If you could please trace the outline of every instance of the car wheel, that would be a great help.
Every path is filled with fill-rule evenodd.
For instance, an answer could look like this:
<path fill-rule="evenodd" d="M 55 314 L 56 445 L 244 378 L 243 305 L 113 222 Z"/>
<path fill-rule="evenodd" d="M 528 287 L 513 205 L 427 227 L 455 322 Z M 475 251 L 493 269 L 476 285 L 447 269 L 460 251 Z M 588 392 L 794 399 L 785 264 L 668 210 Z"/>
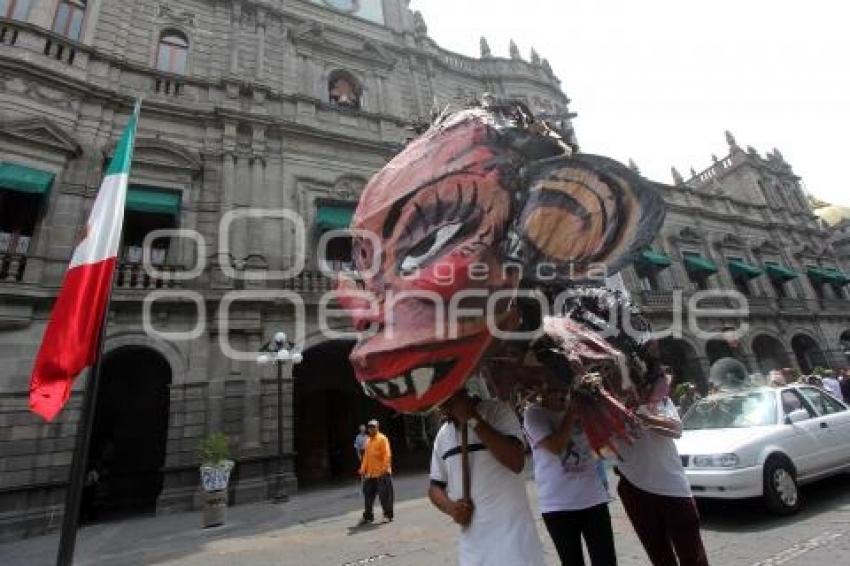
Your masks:
<path fill-rule="evenodd" d="M 802 502 L 793 467 L 786 458 L 772 457 L 766 463 L 764 467 L 764 497 L 765 503 L 769 510 L 775 513 L 785 515 L 793 514 L 799 510 Z"/>

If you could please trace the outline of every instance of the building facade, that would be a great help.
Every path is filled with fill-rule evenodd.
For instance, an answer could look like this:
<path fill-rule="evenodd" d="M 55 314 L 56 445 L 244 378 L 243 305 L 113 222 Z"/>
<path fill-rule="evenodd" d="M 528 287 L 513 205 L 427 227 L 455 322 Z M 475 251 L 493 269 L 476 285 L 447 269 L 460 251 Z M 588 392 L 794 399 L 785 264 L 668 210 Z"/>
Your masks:
<path fill-rule="evenodd" d="M 27 410 L 29 374 L 55 295 L 115 144 L 139 95 L 143 97 L 118 271 L 108 319 L 103 372 L 89 466 L 107 473 L 90 495 L 88 512 L 166 512 L 195 506 L 198 481 L 196 448 L 204 435 L 221 430 L 231 436 L 236 465 L 230 496 L 234 503 L 268 498 L 276 484 L 277 398 L 275 372 L 255 363 L 257 353 L 275 332 L 282 329 L 297 337 L 305 359 L 285 380 L 282 423 L 287 485 L 349 473 L 354 459 L 351 443 L 358 422 L 379 415 L 396 444 L 412 452 L 423 439 L 423 422 L 390 415 L 357 391 L 346 360 L 351 340 L 326 338 L 316 323 L 321 297 L 332 283 L 317 271 L 319 258 L 332 266 L 350 254 L 345 238 L 331 239 L 317 252 L 323 233 L 346 226 L 365 182 L 413 135 L 410 125 L 427 121 L 434 110 L 488 93 L 522 99 L 571 135 L 569 102 L 547 62 L 534 52 L 525 61 L 512 43 L 509 57 L 494 57 L 483 39 L 480 59 L 444 51 L 429 38 L 423 17 L 398 0 L 1 0 L 0 5 L 0 357 L 0 539 L 36 534 L 59 525 L 85 379 L 78 379 L 70 403 L 55 421 L 46 424 Z M 307 265 L 293 277 L 280 276 L 305 256 Z M 300 228 L 283 210 L 305 220 Z M 223 344 L 242 354 L 227 357 Z M 247 210 L 265 211 L 248 219 Z"/>
<path fill-rule="evenodd" d="M 669 207 L 665 223 L 655 241 L 634 266 L 624 271 L 624 281 L 636 302 L 648 313 L 655 330 L 670 329 L 672 334 L 661 341 L 662 355 L 680 379 L 691 380 L 705 387 L 712 363 L 723 357 L 735 356 L 753 373 L 788 367 L 807 373 L 817 367 L 834 368 L 850 366 L 844 344 L 850 345 L 850 302 L 847 247 L 840 231 L 830 229 L 817 217 L 797 175 L 776 148 L 762 157 L 753 147 L 742 148 L 727 131 L 728 154 L 721 159 L 712 155 L 712 165 L 698 173 L 692 169 L 687 180 L 674 168 L 672 184 L 655 183 Z M 724 336 L 724 328 L 747 330 L 740 336 Z M 724 289 L 740 292 L 738 298 L 723 295 Z M 746 312 L 707 312 L 711 310 L 738 310 L 743 306 Z M 690 321 L 698 311 L 698 325 Z"/>

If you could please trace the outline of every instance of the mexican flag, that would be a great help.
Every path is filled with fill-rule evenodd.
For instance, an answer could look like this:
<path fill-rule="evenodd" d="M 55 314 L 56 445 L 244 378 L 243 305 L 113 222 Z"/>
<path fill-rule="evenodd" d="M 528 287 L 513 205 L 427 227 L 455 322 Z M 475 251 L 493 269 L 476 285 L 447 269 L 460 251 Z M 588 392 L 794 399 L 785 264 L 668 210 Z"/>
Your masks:
<path fill-rule="evenodd" d="M 122 228 L 130 165 L 132 159 L 139 108 L 139 102 L 121 137 L 100 188 L 80 241 L 75 249 L 58 295 L 32 371 L 30 389 L 30 408 L 49 422 L 61 411 L 70 396 L 73 380 L 84 368 L 93 365 L 98 355 L 100 333 L 110 296 Z"/>

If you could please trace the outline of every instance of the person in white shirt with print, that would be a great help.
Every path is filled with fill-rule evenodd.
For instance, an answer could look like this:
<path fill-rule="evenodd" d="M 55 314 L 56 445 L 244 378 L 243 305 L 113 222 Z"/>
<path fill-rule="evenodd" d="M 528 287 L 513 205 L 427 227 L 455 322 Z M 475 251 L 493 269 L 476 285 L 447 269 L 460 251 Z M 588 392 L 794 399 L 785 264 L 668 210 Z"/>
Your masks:
<path fill-rule="evenodd" d="M 473 399 L 462 389 L 441 406 L 451 418 L 440 429 L 434 443 L 430 475 L 431 483 L 428 493 L 431 503 L 461 526 L 459 546 L 459 563 L 463 566 L 544 566 L 543 553 L 521 473 L 525 458 L 521 427 L 515 413 L 501 401 Z M 462 426 L 468 426 L 468 448 L 470 475 L 470 501 L 463 501 L 462 479 L 461 430 Z"/>
<path fill-rule="evenodd" d="M 708 566 L 708 560 L 700 533 L 700 518 L 680 457 L 673 439 L 682 436 L 682 425 L 678 413 L 667 393 L 671 378 L 669 371 L 665 370 L 666 387 L 646 403 L 637 408 L 636 413 L 642 424 L 641 436 L 631 444 L 619 442 L 618 446 L 622 459 L 615 467 L 620 478 L 618 490 L 622 504 L 653 566 Z"/>
<path fill-rule="evenodd" d="M 567 390 L 550 387 L 543 391 L 541 402 L 531 405 L 524 413 L 524 427 L 533 451 L 534 473 L 543 520 L 556 548 L 562 564 L 583 566 L 585 562 L 582 547 L 583 538 L 592 566 L 612 566 L 617 563 L 610 515 L 608 509 L 609 495 L 598 474 L 597 463 L 573 410 L 566 402 Z"/>

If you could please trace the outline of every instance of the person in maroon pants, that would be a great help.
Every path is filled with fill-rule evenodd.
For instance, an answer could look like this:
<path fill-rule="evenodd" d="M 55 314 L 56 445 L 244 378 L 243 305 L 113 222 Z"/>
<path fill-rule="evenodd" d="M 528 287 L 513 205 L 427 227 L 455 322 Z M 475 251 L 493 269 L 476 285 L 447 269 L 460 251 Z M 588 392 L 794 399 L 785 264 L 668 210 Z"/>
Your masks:
<path fill-rule="evenodd" d="M 622 504 L 653 566 L 708 566 L 708 560 L 700 533 L 700 518 L 673 439 L 681 436 L 682 425 L 675 407 L 669 397 L 640 406 L 637 413 L 643 424 L 642 435 L 630 446 L 620 445 L 623 461 L 616 466 L 619 477 L 618 491 Z"/>

